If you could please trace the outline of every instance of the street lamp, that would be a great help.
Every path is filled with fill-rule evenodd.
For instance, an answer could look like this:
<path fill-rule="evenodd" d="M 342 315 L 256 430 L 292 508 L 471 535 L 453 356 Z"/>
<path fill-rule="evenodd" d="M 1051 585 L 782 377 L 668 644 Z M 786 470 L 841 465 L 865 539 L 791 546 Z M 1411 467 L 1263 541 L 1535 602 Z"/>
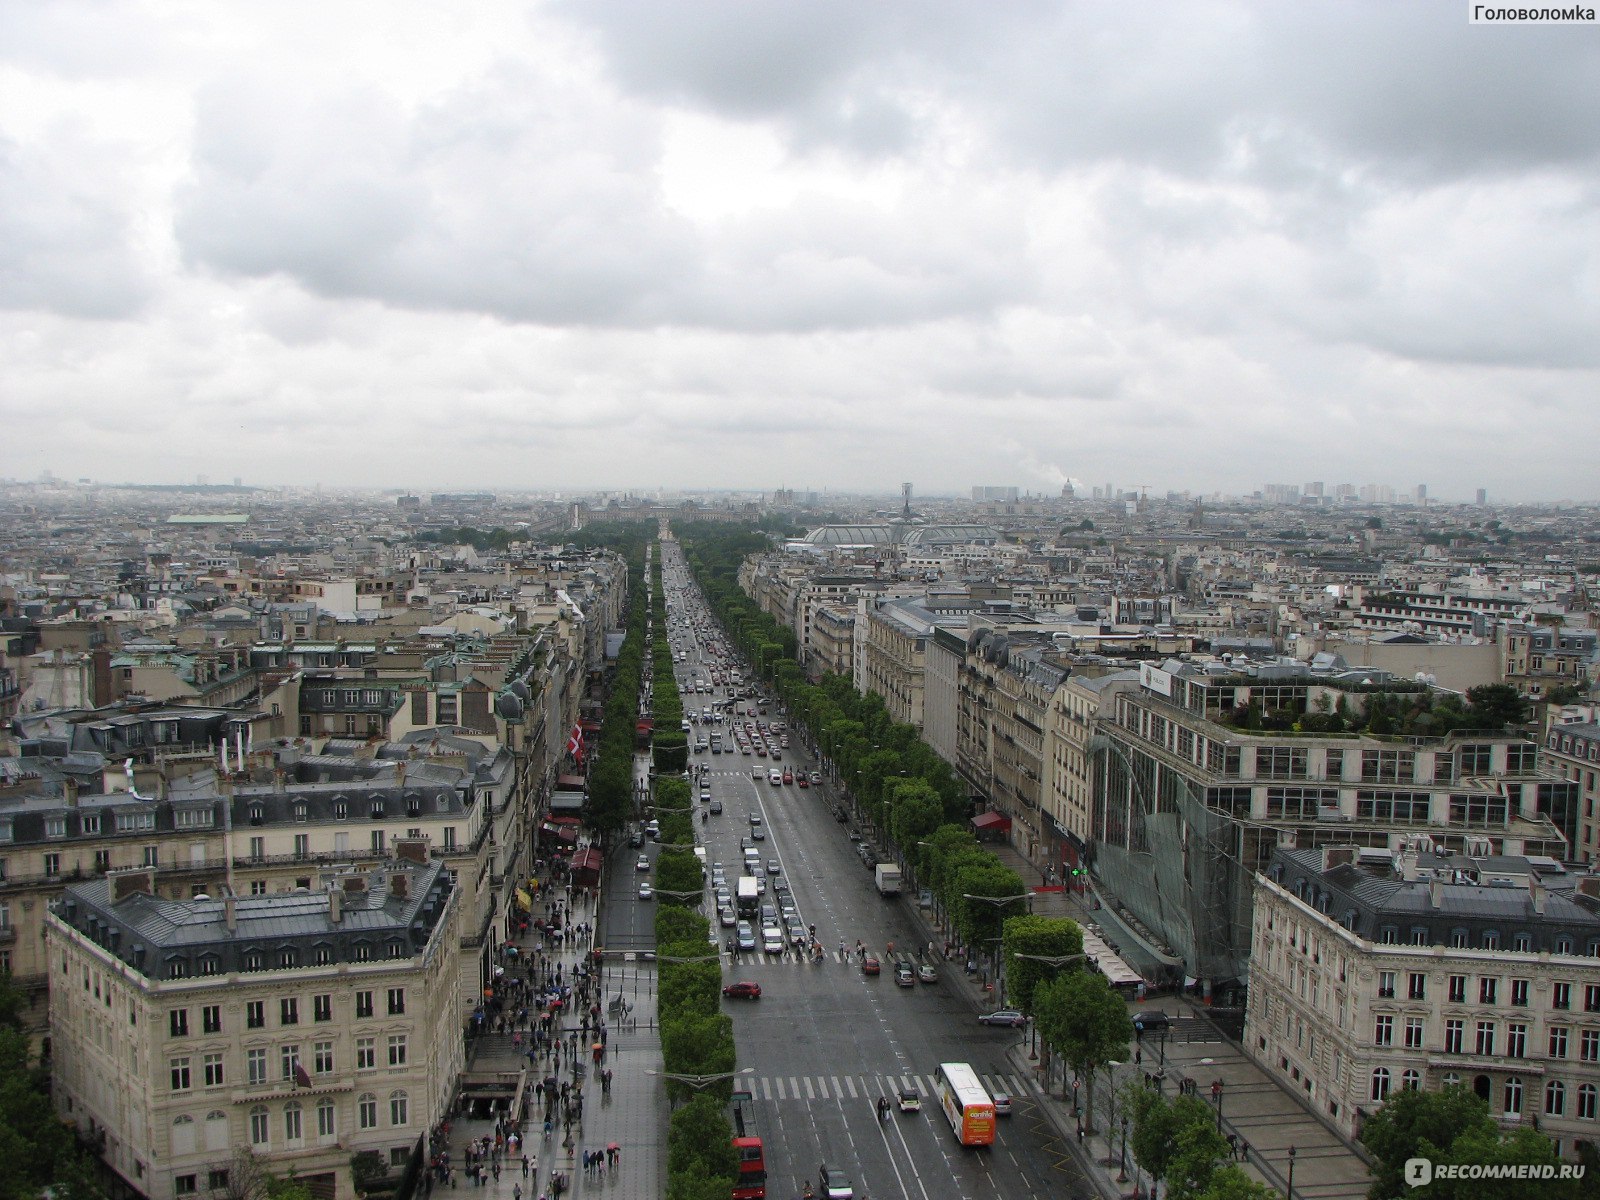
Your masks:
<path fill-rule="evenodd" d="M 655 961 L 675 964 L 720 961 L 720 954 L 707 954 L 695 956 L 683 956 L 655 955 Z"/>
<path fill-rule="evenodd" d="M 1129 1118 L 1125 1113 L 1121 1120 L 1122 1139 L 1121 1144 L 1119 1173 L 1117 1181 L 1122 1184 L 1128 1182 L 1127 1167 L 1127 1142 L 1129 1126 Z"/>
<path fill-rule="evenodd" d="M 963 899 L 991 904 L 997 907 L 1020 900 L 1031 902 L 1034 893 L 1025 892 L 1019 894 L 1001 897 L 978 895 L 965 893 L 961 894 Z M 999 953 L 998 946 L 991 957 L 997 988 L 997 996 L 1003 996 L 1003 989 L 1000 983 Z M 1000 938 L 990 939 L 999 942 Z"/>
<path fill-rule="evenodd" d="M 1223 1082 L 1220 1078 L 1213 1080 L 1211 1089 L 1216 1108 L 1216 1127 L 1219 1135 L 1222 1131 L 1222 1114 Z"/>
<path fill-rule="evenodd" d="M 1086 959 L 1090 957 L 1087 953 L 1059 956 L 1050 956 L 1021 953 L 1016 953 L 1011 956 L 1019 960 L 1038 961 L 1050 967 L 1057 969 L 1069 963 Z M 1033 1028 L 1030 1022 L 1030 1044 L 1029 1057 L 1031 1061 L 1037 1059 L 1037 1053 L 1034 1045 Z"/>
<path fill-rule="evenodd" d="M 1287 1151 L 1288 1161 L 1286 1200 L 1293 1200 L 1293 1183 L 1296 1155 L 1296 1150 L 1295 1146 L 1290 1146 Z"/>
<path fill-rule="evenodd" d="M 698 904 L 704 901 L 704 889 L 686 890 L 679 890 L 652 888 L 654 894 L 678 899 L 692 899 Z"/>
<path fill-rule="evenodd" d="M 681 1083 L 697 1091 L 720 1081 L 734 1079 L 741 1076 L 755 1073 L 755 1067 L 747 1067 L 737 1071 L 707 1074 L 680 1074 L 646 1069 L 646 1074 Z"/>

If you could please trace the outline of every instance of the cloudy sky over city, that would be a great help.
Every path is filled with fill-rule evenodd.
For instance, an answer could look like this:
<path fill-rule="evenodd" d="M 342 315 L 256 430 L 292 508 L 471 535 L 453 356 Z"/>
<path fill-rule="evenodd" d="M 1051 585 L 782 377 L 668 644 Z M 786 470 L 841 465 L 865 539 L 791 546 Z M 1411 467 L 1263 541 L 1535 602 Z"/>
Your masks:
<path fill-rule="evenodd" d="M 1386 483 L 1450 498 L 1600 499 L 1600 171 L 1600 30 L 1468 25 L 1466 3 L 1047 3 L 1042 0 L 546 0 L 542 2 L 18 0 L 0 5 L 0 476 L 305 484 L 419 487 L 884 489 L 940 493 L 991 483 L 1056 494 L 1065 482 L 1248 493 L 1268 482 Z"/>

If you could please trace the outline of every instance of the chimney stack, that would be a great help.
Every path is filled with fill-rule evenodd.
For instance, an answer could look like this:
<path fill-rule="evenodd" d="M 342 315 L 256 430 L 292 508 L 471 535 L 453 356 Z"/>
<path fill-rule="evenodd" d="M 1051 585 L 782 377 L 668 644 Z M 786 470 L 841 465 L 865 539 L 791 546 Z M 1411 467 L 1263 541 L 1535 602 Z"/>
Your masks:
<path fill-rule="evenodd" d="M 390 874 L 390 893 L 393 898 L 404 900 L 408 897 L 410 876 L 406 871 L 396 871 Z"/>
<path fill-rule="evenodd" d="M 342 900 L 343 890 L 336 886 L 329 890 L 329 910 L 328 915 L 330 924 L 337 925 L 341 923 L 342 917 Z"/>
<path fill-rule="evenodd" d="M 1443 881 L 1436 876 L 1429 881 L 1430 908 L 1437 911 L 1442 907 L 1443 893 Z"/>
<path fill-rule="evenodd" d="M 225 925 L 230 934 L 237 933 L 237 926 L 236 897 L 230 893 L 223 897 L 223 909 Z"/>
<path fill-rule="evenodd" d="M 63 781 L 63 797 L 65 805 L 69 808 L 77 808 L 79 796 L 79 786 L 75 779 L 68 778 Z"/>
<path fill-rule="evenodd" d="M 399 860 L 414 863 L 420 865 L 426 865 L 428 858 L 428 841 L 424 838 L 400 838 L 395 840 L 394 847 L 395 857 Z"/>
<path fill-rule="evenodd" d="M 1529 888 L 1533 911 L 1538 915 L 1544 915 L 1546 909 L 1547 891 L 1537 873 L 1530 873 Z"/>
<path fill-rule="evenodd" d="M 153 896 L 155 892 L 155 870 L 148 868 L 112 873 L 109 877 L 112 903 L 118 903 L 130 896 L 140 894 Z"/>

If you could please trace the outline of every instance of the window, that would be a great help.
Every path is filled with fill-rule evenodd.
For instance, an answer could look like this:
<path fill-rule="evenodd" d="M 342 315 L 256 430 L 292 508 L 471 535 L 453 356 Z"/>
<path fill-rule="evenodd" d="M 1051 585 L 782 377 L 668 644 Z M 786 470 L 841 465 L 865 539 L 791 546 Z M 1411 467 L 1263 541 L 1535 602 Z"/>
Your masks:
<path fill-rule="evenodd" d="M 169 1033 L 171 1037 L 188 1037 L 189 1030 L 187 1014 L 187 1009 L 177 1009 L 169 1011 Z"/>
<path fill-rule="evenodd" d="M 1553 1059 L 1564 1059 L 1568 1056 L 1569 1036 L 1569 1028 L 1560 1026 L 1551 1026 L 1548 1033 L 1548 1056 Z"/>
<path fill-rule="evenodd" d="M 170 1085 L 173 1092 L 189 1090 L 191 1086 L 190 1067 L 190 1059 L 186 1057 L 170 1059 Z"/>
<path fill-rule="evenodd" d="M 252 836 L 249 840 L 249 855 L 252 860 L 259 861 L 265 859 L 265 838 L 261 836 Z"/>
<path fill-rule="evenodd" d="M 1583 1029 L 1580 1036 L 1580 1059 L 1585 1062 L 1600 1062 L 1600 1030 L 1590 1029 Z"/>
<path fill-rule="evenodd" d="M 266 895 L 268 890 L 267 884 L 265 880 L 253 880 L 250 884 L 250 895 L 255 896 Z"/>
<path fill-rule="evenodd" d="M 1486 950 L 1498 950 L 1500 942 L 1500 937 L 1498 931 L 1492 930 L 1488 930 L 1483 933 L 1482 938 L 1482 948 Z"/>
<path fill-rule="evenodd" d="M 1498 981 L 1497 977 L 1482 977 L 1480 981 L 1480 1004 L 1493 1005 L 1497 1003 Z"/>
<path fill-rule="evenodd" d="M 148 867 L 155 867 L 159 865 L 158 846 L 144 846 L 142 856 L 142 865 Z"/>
<path fill-rule="evenodd" d="M 1467 977 L 1463 975 L 1450 975 L 1449 980 L 1448 994 L 1450 1003 L 1465 1003 L 1466 997 L 1466 985 Z"/>
<path fill-rule="evenodd" d="M 337 821 L 343 821 L 348 819 L 348 803 L 342 799 L 334 803 L 333 808 L 333 818 Z"/>
<path fill-rule="evenodd" d="M 1514 1076 L 1507 1079 L 1504 1088 L 1504 1112 L 1509 1115 L 1518 1115 L 1522 1112 L 1523 1096 L 1523 1085 L 1519 1078 Z"/>
<path fill-rule="evenodd" d="M 101 849 L 94 851 L 94 872 L 102 874 L 109 872 L 111 864 L 111 855 L 109 850 Z"/>
<path fill-rule="evenodd" d="M 1600 985 L 1592 984 L 1585 987 L 1584 1011 L 1592 1013 L 1600 1012 Z"/>
<path fill-rule="evenodd" d="M 318 1103 L 316 1111 L 317 1121 L 317 1135 L 320 1140 L 330 1140 L 336 1137 L 335 1107 L 331 1099 L 325 1098 Z"/>
<path fill-rule="evenodd" d="M 285 1105 L 284 1114 L 285 1139 L 290 1143 L 299 1142 L 302 1138 L 302 1108 L 298 1102 L 291 1101 Z"/>
<path fill-rule="evenodd" d="M 1374 1044 L 1378 1046 L 1393 1046 L 1394 1020 L 1392 1016 L 1386 1015 L 1380 1015 L 1375 1018 Z"/>
<path fill-rule="evenodd" d="M 357 1018 L 364 1018 L 373 1016 L 373 992 L 369 990 L 356 992 L 356 1005 L 355 1014 Z"/>
<path fill-rule="evenodd" d="M 1597 1101 L 1600 1097 L 1594 1084 L 1583 1084 L 1578 1088 L 1577 1107 L 1577 1116 L 1582 1119 L 1595 1120 L 1597 1115 Z"/>
<path fill-rule="evenodd" d="M 266 964 L 265 955 L 257 948 L 244 952 L 242 962 L 244 971 L 260 971 L 265 969 Z"/>
<path fill-rule="evenodd" d="M 1408 999 L 1413 1000 L 1424 1000 L 1426 996 L 1426 974 L 1411 971 L 1408 975 Z"/>
<path fill-rule="evenodd" d="M 308 818 L 308 805 L 303 801 L 297 801 L 292 805 L 294 821 L 298 823 L 305 823 Z"/>
<path fill-rule="evenodd" d="M 45 836 L 51 838 L 64 838 L 66 834 L 66 819 L 63 815 L 58 817 L 47 817 L 45 823 Z"/>
<path fill-rule="evenodd" d="M 390 1067 L 397 1067 L 406 1065 L 407 1054 L 406 1035 L 391 1035 L 388 1039 L 388 1062 Z"/>
<path fill-rule="evenodd" d="M 371 1093 L 364 1093 L 358 1099 L 358 1121 L 360 1129 L 369 1129 L 376 1128 L 378 1123 L 378 1109 L 376 1096 Z"/>
<path fill-rule="evenodd" d="M 1424 1044 L 1424 1032 L 1425 1024 L 1422 1018 L 1414 1017 L 1407 1017 L 1405 1026 L 1404 1043 L 1407 1048 L 1416 1049 L 1422 1048 Z"/>
<path fill-rule="evenodd" d="M 47 876 L 56 876 L 60 874 L 61 855 L 57 853 L 45 853 L 43 857 L 43 873 Z"/>
<path fill-rule="evenodd" d="M 174 1177 L 174 1193 L 178 1196 L 186 1196 L 195 1195 L 198 1191 L 196 1174 L 183 1174 Z"/>
<path fill-rule="evenodd" d="M 1509 1057 L 1522 1058 L 1526 1056 L 1526 1047 L 1528 1026 L 1524 1023 L 1512 1023 L 1508 1025 L 1507 1047 L 1506 1052 Z"/>
<path fill-rule="evenodd" d="M 284 1080 L 294 1080 L 294 1068 L 299 1065 L 299 1048 L 297 1044 L 287 1044 L 280 1047 L 280 1078 Z"/>
<path fill-rule="evenodd" d="M 1495 1039 L 1496 1027 L 1494 1022 L 1479 1021 L 1476 1027 L 1476 1053 L 1480 1056 L 1491 1056 L 1495 1054 Z"/>
<path fill-rule="evenodd" d="M 1381 1103 L 1386 1100 L 1389 1094 L 1391 1077 L 1387 1068 L 1379 1067 L 1373 1071 L 1371 1079 L 1370 1099 L 1376 1103 Z"/>
<path fill-rule="evenodd" d="M 390 988 L 387 993 L 388 1015 L 403 1015 L 405 1011 L 405 988 Z"/>
<path fill-rule="evenodd" d="M 357 1069 L 375 1069 L 375 1039 L 371 1037 L 357 1038 L 356 1049 Z"/>
<path fill-rule="evenodd" d="M 331 1074 L 334 1069 L 334 1055 L 333 1042 L 328 1041 L 314 1043 L 314 1069 L 317 1074 Z"/>
<path fill-rule="evenodd" d="M 280 1024 L 286 1026 L 298 1024 L 298 999 L 293 997 L 280 999 Z"/>
<path fill-rule="evenodd" d="M 210 1087 L 222 1086 L 225 1082 L 223 1056 L 219 1053 L 206 1053 L 203 1058 L 203 1070 L 205 1086 Z"/>
<path fill-rule="evenodd" d="M 456 838 L 456 829 L 454 826 L 444 827 L 443 834 L 443 848 L 448 851 L 455 849 L 457 845 Z"/>
<path fill-rule="evenodd" d="M 1396 994 L 1396 971 L 1380 971 L 1378 977 L 1378 997 L 1382 999 L 1394 999 Z"/>
<path fill-rule="evenodd" d="M 229 1186 L 229 1171 L 225 1168 L 211 1169 L 208 1173 L 208 1189 L 212 1191 L 227 1191 Z"/>
<path fill-rule="evenodd" d="M 309 835 L 305 834 L 294 834 L 293 849 L 294 858 L 303 859 L 309 856 Z"/>
<path fill-rule="evenodd" d="M 222 1030 L 221 1005 L 207 1005 L 202 1007 L 202 1029 L 205 1034 L 219 1034 Z"/>
<path fill-rule="evenodd" d="M 1552 986 L 1552 1009 L 1562 1011 L 1570 1009 L 1571 1005 L 1571 992 L 1572 986 L 1570 982 L 1554 982 Z"/>
<path fill-rule="evenodd" d="M 332 1011 L 331 994 L 318 994 L 313 997 L 313 1020 L 319 1023 L 332 1021 Z"/>
<path fill-rule="evenodd" d="M 1403 1072 L 1401 1085 L 1403 1090 L 1419 1090 L 1421 1079 L 1420 1072 L 1414 1069 L 1408 1069 Z"/>
<path fill-rule="evenodd" d="M 1532 935 L 1526 932 L 1518 932 L 1513 937 L 1512 950 L 1518 953 L 1530 953 L 1533 949 Z"/>
<path fill-rule="evenodd" d="M 269 1129 L 269 1117 L 268 1110 L 263 1106 L 256 1106 L 250 1110 L 249 1119 L 251 1144 L 257 1146 L 266 1146 L 270 1144 Z"/>
<path fill-rule="evenodd" d="M 246 1013 L 247 1029 L 265 1028 L 265 1012 L 264 1001 L 251 1001 L 246 1003 Z"/>
<path fill-rule="evenodd" d="M 267 1051 L 263 1048 L 248 1049 L 246 1053 L 247 1063 L 247 1079 L 250 1084 L 262 1084 L 267 1082 Z"/>
<path fill-rule="evenodd" d="M 1552 1080 L 1547 1083 L 1545 1090 L 1545 1114 L 1549 1116 L 1562 1116 L 1565 1112 L 1565 1084 L 1558 1080 Z"/>
<path fill-rule="evenodd" d="M 1511 983 L 1510 1002 L 1512 1006 L 1521 1007 L 1528 1007 L 1530 981 L 1526 979 L 1513 979 Z"/>
<path fill-rule="evenodd" d="M 408 1124 L 408 1099 L 406 1091 L 394 1091 L 390 1097 L 390 1119 L 393 1126 L 404 1126 Z"/>

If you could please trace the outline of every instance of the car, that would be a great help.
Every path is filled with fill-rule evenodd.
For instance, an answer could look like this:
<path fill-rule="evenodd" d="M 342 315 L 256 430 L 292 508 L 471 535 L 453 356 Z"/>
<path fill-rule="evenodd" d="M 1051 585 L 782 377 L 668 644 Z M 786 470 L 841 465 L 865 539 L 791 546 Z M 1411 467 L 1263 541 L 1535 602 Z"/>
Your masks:
<path fill-rule="evenodd" d="M 1172 1022 L 1168 1014 L 1159 1010 L 1150 1010 L 1136 1013 L 1132 1021 L 1136 1034 L 1141 1035 L 1148 1032 L 1168 1030 Z"/>
<path fill-rule="evenodd" d="M 712 798 L 711 793 L 709 789 L 702 789 L 700 793 L 700 801 L 703 803 L 709 804 Z"/>
<path fill-rule="evenodd" d="M 726 998 L 733 998 L 757 1000 L 762 996 L 760 984 L 748 981 L 739 981 L 725 985 L 722 989 L 722 995 Z"/>
<path fill-rule="evenodd" d="M 719 919 L 720 925 L 724 928 L 732 928 L 736 926 L 736 916 L 734 910 L 730 907 L 725 906 L 719 909 Z"/>
<path fill-rule="evenodd" d="M 765 954 L 782 954 L 785 948 L 785 941 L 782 932 L 775 926 L 768 926 L 763 929 L 763 949 Z"/>
<path fill-rule="evenodd" d="M 650 900 L 653 896 L 653 890 L 652 885 L 647 880 L 639 884 L 638 893 L 638 898 L 642 900 Z"/>
<path fill-rule="evenodd" d="M 895 982 L 897 986 L 910 988 L 915 986 L 915 977 L 912 967 L 907 963 L 900 963 L 895 970 Z"/>
<path fill-rule="evenodd" d="M 766 865 L 766 873 L 770 876 L 781 874 L 781 863 L 776 859 L 768 859 Z"/>
<path fill-rule="evenodd" d="M 817 771 L 812 771 L 809 776 L 811 784 L 816 785 L 820 785 L 822 782 L 821 774 Z"/>
<path fill-rule="evenodd" d="M 1013 1112 L 1013 1099 L 1008 1093 L 997 1092 L 992 1095 L 993 1108 L 996 1116 L 1010 1116 Z"/>
<path fill-rule="evenodd" d="M 806 789 L 810 787 L 807 776 L 803 773 L 802 773 L 797 776 L 796 782 L 797 782 L 799 788 Z"/>
<path fill-rule="evenodd" d="M 847 1176 L 841 1170 L 829 1167 L 824 1163 L 818 1168 L 820 1195 L 828 1200 L 854 1200 L 853 1186 Z"/>
<path fill-rule="evenodd" d="M 791 770 L 785 769 L 782 775 L 782 782 L 787 785 L 793 783 L 793 776 Z"/>
<path fill-rule="evenodd" d="M 737 948 L 741 951 L 753 951 L 757 948 L 757 944 L 754 932 L 747 922 L 740 922 L 735 936 Z"/>
<path fill-rule="evenodd" d="M 804 945 L 811 939 L 806 926 L 797 919 L 793 919 L 788 922 L 787 933 L 792 945 Z"/>
<path fill-rule="evenodd" d="M 641 855 L 637 857 L 636 866 L 636 871 L 648 871 L 652 868 L 649 857 L 645 855 Z"/>
<path fill-rule="evenodd" d="M 782 783 L 782 774 L 779 770 L 774 769 L 769 771 L 768 776 L 768 783 L 774 786 L 780 786 Z"/>
<path fill-rule="evenodd" d="M 921 1096 L 916 1090 L 902 1087 L 897 1092 L 897 1099 L 898 1107 L 901 1112 L 919 1112 L 921 1108 Z"/>
<path fill-rule="evenodd" d="M 780 748 L 775 747 L 770 750 L 770 756 L 774 761 L 782 761 L 782 752 Z"/>
<path fill-rule="evenodd" d="M 1027 1020 L 1026 1015 L 1017 1010 L 1004 1009 L 980 1015 L 978 1019 L 980 1023 L 992 1026 L 1017 1027 L 1025 1025 Z"/>
<path fill-rule="evenodd" d="M 652 840 L 659 841 L 660 835 L 660 828 L 659 821 L 652 819 L 647 824 L 645 828 L 645 832 Z"/>
<path fill-rule="evenodd" d="M 766 832 L 763 826 L 757 826 L 752 829 L 752 838 L 757 841 L 766 840 Z"/>
<path fill-rule="evenodd" d="M 709 805 L 709 812 L 713 815 L 721 815 L 723 812 L 723 805 L 721 801 L 713 799 Z"/>
<path fill-rule="evenodd" d="M 752 811 L 747 814 L 747 818 L 749 825 L 753 827 L 763 824 L 763 819 L 760 813 Z"/>
<path fill-rule="evenodd" d="M 635 830 L 630 836 L 629 841 L 630 846 L 637 848 L 643 846 L 644 842 L 644 836 L 643 832 L 639 830 Z"/>
<path fill-rule="evenodd" d="M 746 851 L 752 850 L 754 847 L 753 839 L 749 837 L 745 837 L 740 840 L 741 850 Z"/>
<path fill-rule="evenodd" d="M 919 981 L 925 984 L 936 984 L 939 979 L 938 971 L 932 964 L 925 963 L 918 965 L 917 974 Z"/>
<path fill-rule="evenodd" d="M 875 976 L 880 974 L 881 968 L 880 960 L 876 956 L 868 955 L 861 960 L 861 971 L 864 975 Z"/>
<path fill-rule="evenodd" d="M 855 829 L 851 829 L 849 832 L 849 840 L 854 843 L 860 843 L 862 840 L 862 836 L 859 831 Z"/>

